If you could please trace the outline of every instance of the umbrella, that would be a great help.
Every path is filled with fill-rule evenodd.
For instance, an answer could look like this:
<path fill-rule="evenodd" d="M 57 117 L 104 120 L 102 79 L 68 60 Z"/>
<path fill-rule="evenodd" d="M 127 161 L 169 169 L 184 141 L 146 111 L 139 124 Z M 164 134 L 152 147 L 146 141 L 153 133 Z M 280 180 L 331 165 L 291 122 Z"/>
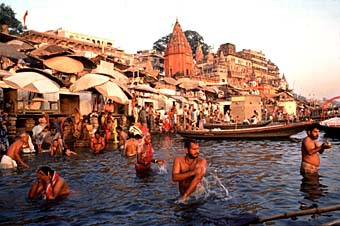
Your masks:
<path fill-rule="evenodd" d="M 180 84 L 179 87 L 187 90 L 192 90 L 198 88 L 199 85 L 198 82 L 184 82 Z"/>
<path fill-rule="evenodd" d="M 59 91 L 59 85 L 53 81 L 41 74 L 34 72 L 20 72 L 15 74 L 4 79 L 4 82 L 9 85 L 17 89 L 25 90 L 30 92 L 41 93 L 54 93 Z"/>
<path fill-rule="evenodd" d="M 193 81 L 189 78 L 181 78 L 177 80 L 177 84 L 180 84 L 185 82 L 189 82 Z"/>
<path fill-rule="evenodd" d="M 15 46 L 18 50 L 31 50 L 35 48 L 31 45 L 23 41 L 19 40 L 10 40 L 12 41 L 8 41 L 7 44 Z"/>
<path fill-rule="evenodd" d="M 53 81 L 59 85 L 60 87 L 64 86 L 64 84 L 61 80 L 57 78 L 47 71 L 47 70 L 51 70 L 50 69 L 40 70 L 42 69 L 32 68 L 28 68 L 24 67 L 26 68 L 21 68 L 16 71 L 17 73 L 22 72 L 33 72 L 38 73 Z"/>
<path fill-rule="evenodd" d="M 5 77 L 13 75 L 11 72 L 4 70 L 0 70 L 0 77 Z"/>
<path fill-rule="evenodd" d="M 65 56 L 58 56 L 56 57 L 50 58 L 44 61 L 43 63 L 48 67 L 55 70 L 66 73 L 76 73 L 80 72 L 84 70 L 84 68 L 83 64 L 79 61 L 69 57 Z"/>
<path fill-rule="evenodd" d="M 98 70 L 97 71 L 96 69 L 92 71 L 92 73 L 96 73 L 97 74 L 109 76 L 115 79 L 124 84 L 126 84 L 130 81 L 129 80 L 125 75 L 121 73 L 116 70 L 111 71 L 113 72 L 107 73 L 103 73 Z"/>
<path fill-rule="evenodd" d="M 13 87 L 7 84 L 3 81 L 0 81 L 0 88 L 13 88 Z"/>
<path fill-rule="evenodd" d="M 89 73 L 84 75 L 77 80 L 75 82 L 70 88 L 71 91 L 75 92 L 88 89 L 104 83 L 110 80 L 111 79 L 107 76 L 96 74 Z"/>
<path fill-rule="evenodd" d="M 68 52 L 69 50 L 60 46 L 52 44 L 50 45 L 44 45 L 40 47 L 37 49 L 34 50 L 29 54 L 36 57 L 49 56 L 57 54 L 63 54 Z"/>
<path fill-rule="evenodd" d="M 178 82 L 176 79 L 169 77 L 164 77 L 163 79 L 165 83 L 172 85 L 176 85 L 175 86 L 179 83 Z"/>
<path fill-rule="evenodd" d="M 15 59 L 17 60 L 26 58 L 28 57 L 24 54 L 18 51 L 17 50 L 16 46 L 7 44 L 0 43 L 0 56 L 2 56 L 7 57 L 11 59 Z"/>
<path fill-rule="evenodd" d="M 122 104 L 128 104 L 128 100 L 129 101 L 127 97 L 119 86 L 115 83 L 111 81 L 108 81 L 101 85 L 95 86 L 96 90 L 102 94 L 104 96 L 111 99 L 116 102 Z"/>
<path fill-rule="evenodd" d="M 97 65 L 90 59 L 84 56 L 76 55 L 68 55 L 68 57 L 72 58 L 79 61 L 83 64 L 84 68 L 89 69 L 93 69 L 97 68 Z"/>
<path fill-rule="evenodd" d="M 159 93 L 159 91 L 158 90 L 153 88 L 148 85 L 144 84 L 138 84 L 140 85 L 131 86 L 128 88 L 133 89 L 139 91 L 153 93 Z"/>

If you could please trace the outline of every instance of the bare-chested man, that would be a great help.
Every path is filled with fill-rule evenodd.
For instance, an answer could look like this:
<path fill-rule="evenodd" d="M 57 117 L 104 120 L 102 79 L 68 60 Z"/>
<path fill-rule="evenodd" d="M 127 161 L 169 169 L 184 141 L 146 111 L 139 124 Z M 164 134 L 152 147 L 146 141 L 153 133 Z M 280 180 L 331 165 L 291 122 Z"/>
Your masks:
<path fill-rule="evenodd" d="M 16 168 L 17 166 L 17 162 L 21 165 L 26 168 L 29 168 L 29 166 L 21 160 L 20 153 L 22 151 L 23 147 L 23 145 L 28 145 L 28 135 L 27 133 L 23 133 L 20 135 L 20 139 L 19 139 L 16 141 L 8 148 L 7 153 L 7 154 L 2 157 L 0 165 L 0 168 Z"/>
<path fill-rule="evenodd" d="M 91 150 L 95 153 L 93 154 L 97 154 L 102 153 L 105 147 L 105 141 L 103 137 L 101 137 L 99 132 L 97 131 L 96 130 L 95 135 L 91 140 Z"/>
<path fill-rule="evenodd" d="M 31 199 L 41 196 L 43 196 L 48 200 L 55 200 L 66 196 L 69 195 L 70 191 L 68 186 L 65 180 L 62 177 L 61 178 L 57 172 L 46 166 L 43 166 L 38 169 L 36 173 L 37 179 L 30 189 L 28 196 Z"/>
<path fill-rule="evenodd" d="M 206 170 L 206 160 L 203 158 L 199 158 L 199 145 L 196 141 L 188 139 L 189 140 L 185 140 L 184 148 L 186 155 L 184 156 L 176 157 L 174 161 L 173 168 L 172 177 L 174 182 L 179 182 L 179 189 L 181 196 L 179 200 L 181 202 L 185 202 L 190 195 L 196 190 L 196 188 L 200 183 L 205 174 Z"/>
<path fill-rule="evenodd" d="M 124 131 L 123 130 L 119 125 L 118 127 L 117 125 L 116 130 L 118 134 L 119 139 L 119 143 L 118 145 L 121 151 L 122 149 L 123 151 L 125 144 L 126 140 L 127 142 L 128 137 L 127 133 Z"/>
<path fill-rule="evenodd" d="M 318 125 L 316 124 L 312 124 L 306 129 L 307 137 L 303 139 L 302 144 L 301 150 L 302 154 L 302 160 L 301 167 L 300 171 L 303 176 L 317 174 L 318 172 L 318 168 L 320 165 L 320 159 L 318 153 L 322 154 L 323 153 L 325 149 L 327 149 L 331 148 L 331 144 L 327 143 L 324 143 L 320 146 L 317 141 L 317 140 L 319 136 L 319 132 Z"/>
<path fill-rule="evenodd" d="M 130 157 L 136 155 L 139 142 L 138 139 L 141 139 L 141 136 L 139 135 L 133 135 L 130 139 L 126 140 L 124 147 L 123 152 L 122 154 L 127 156 Z"/>

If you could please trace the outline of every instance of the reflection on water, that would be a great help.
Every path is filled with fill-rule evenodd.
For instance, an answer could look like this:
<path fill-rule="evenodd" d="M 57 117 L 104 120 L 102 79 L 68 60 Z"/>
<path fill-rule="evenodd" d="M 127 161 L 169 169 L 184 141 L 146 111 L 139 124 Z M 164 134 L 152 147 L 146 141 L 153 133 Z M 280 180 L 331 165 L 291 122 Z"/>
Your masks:
<path fill-rule="evenodd" d="M 202 189 L 190 204 L 180 205 L 175 203 L 179 196 L 177 184 L 171 180 L 173 157 L 184 154 L 182 138 L 178 136 L 153 137 L 154 154 L 155 158 L 164 159 L 167 164 L 159 168 L 155 163 L 152 173 L 143 177 L 136 176 L 133 159 L 122 157 L 119 151 L 111 151 L 95 156 L 87 150 L 78 150 L 78 155 L 66 158 L 51 158 L 47 153 L 23 157 L 30 165 L 30 170 L 0 170 L 0 225 L 23 224 L 119 225 L 123 224 L 134 225 L 176 225 L 180 224 L 199 225 L 233 225 L 237 223 L 248 222 L 256 216 L 267 216 L 285 212 L 298 211 L 302 202 L 308 207 L 316 203 L 319 207 L 337 204 L 340 197 L 339 153 L 340 149 L 340 141 L 330 140 L 333 144 L 333 149 L 321 155 L 320 179 L 313 181 L 302 180 L 299 170 L 301 161 L 300 150 L 303 134 L 291 140 L 256 140 L 200 141 L 200 154 L 207 159 L 208 165 L 207 173 L 202 184 Z M 35 178 L 35 169 L 42 165 L 48 165 L 57 170 L 67 181 L 72 192 L 68 198 L 57 203 L 46 204 L 41 201 L 30 201 L 26 199 L 29 188 Z M 300 217 L 296 220 L 286 219 L 274 221 L 273 225 L 319 225 L 340 218 L 340 212 L 331 212 L 316 218 L 310 216 Z"/>
<path fill-rule="evenodd" d="M 326 192 L 327 192 L 327 186 L 320 183 L 320 179 L 321 180 L 319 175 L 307 175 L 309 176 L 304 176 L 301 181 L 301 186 L 300 190 L 305 193 L 305 199 L 315 202 Z"/>

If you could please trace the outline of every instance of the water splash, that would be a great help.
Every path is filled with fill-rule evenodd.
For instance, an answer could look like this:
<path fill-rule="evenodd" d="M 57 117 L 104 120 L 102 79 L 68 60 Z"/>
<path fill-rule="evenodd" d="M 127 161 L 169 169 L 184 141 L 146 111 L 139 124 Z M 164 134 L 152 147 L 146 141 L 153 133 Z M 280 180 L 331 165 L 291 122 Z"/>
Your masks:
<path fill-rule="evenodd" d="M 165 175 L 163 174 L 168 174 L 168 172 L 166 168 L 166 164 L 165 163 L 161 165 L 157 165 L 158 169 L 158 174 Z"/>
<path fill-rule="evenodd" d="M 201 183 L 197 186 L 196 190 L 190 195 L 190 201 L 187 201 L 190 203 L 194 201 L 201 200 L 213 199 L 228 200 L 232 198 L 228 190 L 223 184 L 220 179 L 217 175 L 217 171 L 216 170 L 213 172 L 208 173 L 204 178 L 203 177 Z"/>
<path fill-rule="evenodd" d="M 217 172 L 215 169 L 215 173 L 214 176 L 216 180 L 220 187 L 224 190 L 226 194 L 226 198 L 228 199 L 232 198 L 230 195 L 229 191 L 228 190 L 222 183 L 220 179 L 217 175 L 216 172 Z"/>

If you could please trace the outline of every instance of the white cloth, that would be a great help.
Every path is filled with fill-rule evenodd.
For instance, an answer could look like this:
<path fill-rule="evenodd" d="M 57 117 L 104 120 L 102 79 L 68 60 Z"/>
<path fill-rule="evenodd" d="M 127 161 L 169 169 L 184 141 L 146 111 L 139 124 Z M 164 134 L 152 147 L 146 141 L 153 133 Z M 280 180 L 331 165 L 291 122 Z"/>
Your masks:
<path fill-rule="evenodd" d="M 0 167 L 0 168 L 5 169 L 16 168 L 17 166 L 17 165 L 16 161 L 9 157 L 10 156 L 4 155 L 3 156 L 1 160 Z"/>
<path fill-rule="evenodd" d="M 32 140 L 30 136 L 28 136 L 28 147 L 26 146 L 25 148 L 24 146 L 22 152 L 26 154 L 33 153 L 35 153 L 36 152 L 34 146 L 32 142 Z"/>
<path fill-rule="evenodd" d="M 45 125 L 38 125 L 34 126 L 32 130 L 33 134 L 33 138 L 34 138 L 43 131 L 43 129 L 47 126 Z"/>

